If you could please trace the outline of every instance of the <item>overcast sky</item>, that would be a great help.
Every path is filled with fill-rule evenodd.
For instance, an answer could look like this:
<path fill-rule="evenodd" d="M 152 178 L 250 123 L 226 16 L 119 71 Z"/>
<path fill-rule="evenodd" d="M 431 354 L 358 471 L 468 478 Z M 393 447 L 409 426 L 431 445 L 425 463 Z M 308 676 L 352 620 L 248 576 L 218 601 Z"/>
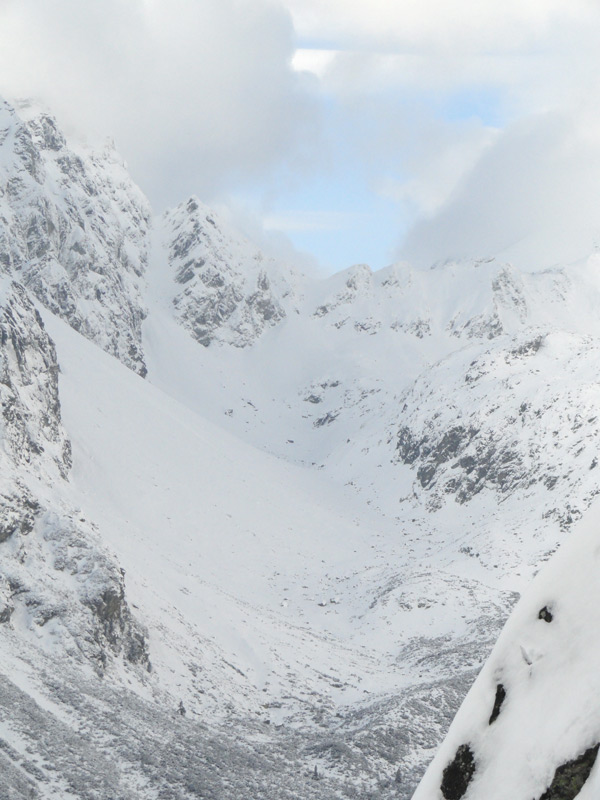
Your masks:
<path fill-rule="evenodd" d="M 312 255 L 329 271 L 365 261 L 375 269 L 404 257 L 424 267 L 442 258 L 502 255 L 530 269 L 580 257 L 599 240 L 600 220 L 600 3 L 593 0 L 211 0 L 0 0 L 0 92 L 8 96 L 39 95 L 63 123 L 93 139 L 111 135 L 158 211 L 196 193 L 204 202 L 225 204 L 260 240 L 264 231 L 278 233 Z"/>

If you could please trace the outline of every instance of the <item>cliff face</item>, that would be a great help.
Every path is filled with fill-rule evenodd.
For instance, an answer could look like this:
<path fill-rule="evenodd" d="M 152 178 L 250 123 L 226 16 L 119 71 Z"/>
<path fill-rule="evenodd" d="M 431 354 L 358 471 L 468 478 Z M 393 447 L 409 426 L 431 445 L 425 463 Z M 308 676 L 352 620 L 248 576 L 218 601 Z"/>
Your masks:
<path fill-rule="evenodd" d="M 242 349 L 254 344 L 265 330 L 278 324 L 287 316 L 294 304 L 295 294 L 290 278 L 286 279 L 275 261 L 267 258 L 249 242 L 228 228 L 218 216 L 194 197 L 164 215 L 164 233 L 168 264 L 174 281 L 172 304 L 176 317 L 197 342 L 207 347 L 212 343 L 226 343 Z"/>
<path fill-rule="evenodd" d="M 144 274 L 147 262 L 150 210 L 146 200 L 128 176 L 125 166 L 109 146 L 99 154 L 69 145 L 51 117 L 25 106 L 18 110 L 3 102 L 0 109 L 0 265 L 3 271 L 21 282 L 50 310 L 64 319 L 76 330 L 141 374 L 145 374 L 141 340 L 141 325 L 146 313 L 144 302 Z"/>
<path fill-rule="evenodd" d="M 115 560 L 102 545 L 91 523 L 80 517 L 61 500 L 56 488 L 67 483 L 71 466 L 71 443 L 62 424 L 58 384 L 59 370 L 55 346 L 46 331 L 40 316 L 24 288 L 5 279 L 0 286 L 0 437 L 2 444 L 0 451 L 0 542 L 2 565 L 0 580 L 0 620 L 28 640 L 40 640 L 50 649 L 80 654 L 98 670 L 102 670 L 111 657 L 120 653 L 133 662 L 147 661 L 143 631 L 133 620 L 125 599 L 123 577 Z"/>

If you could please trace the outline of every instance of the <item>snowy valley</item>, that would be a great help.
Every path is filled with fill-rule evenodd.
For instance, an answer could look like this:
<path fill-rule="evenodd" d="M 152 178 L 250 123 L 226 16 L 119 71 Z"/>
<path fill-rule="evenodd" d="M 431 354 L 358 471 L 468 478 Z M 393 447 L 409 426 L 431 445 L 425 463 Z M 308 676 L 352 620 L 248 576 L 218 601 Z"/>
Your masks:
<path fill-rule="evenodd" d="M 547 794 L 557 767 L 596 747 L 600 734 L 595 698 L 594 499 L 599 493 L 600 382 L 600 255 L 544 271 L 525 272 L 491 259 L 438 265 L 423 271 L 402 263 L 374 273 L 364 264 L 322 279 L 270 259 L 194 197 L 158 218 L 111 146 L 98 153 L 66 140 L 49 114 L 5 103 L 0 108 L 0 367 L 2 495 L 0 518 L 0 797 L 78 800 L 378 798 L 445 800 L 571 800 L 575 794 Z M 478 673 L 478 678 L 418 790 L 417 786 Z M 497 720 L 487 724 L 500 684 L 507 698 Z M 560 697 L 561 709 L 542 737 L 548 706 Z M 595 797 L 594 775 L 578 797 Z M 537 614 L 551 609 L 551 625 Z M 583 532 L 570 532 L 583 516 Z"/>

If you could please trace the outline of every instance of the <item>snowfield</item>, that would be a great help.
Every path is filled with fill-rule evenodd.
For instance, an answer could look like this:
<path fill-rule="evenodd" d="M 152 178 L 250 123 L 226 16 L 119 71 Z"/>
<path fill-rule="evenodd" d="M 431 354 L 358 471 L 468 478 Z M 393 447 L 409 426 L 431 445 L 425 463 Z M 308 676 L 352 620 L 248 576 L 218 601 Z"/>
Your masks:
<path fill-rule="evenodd" d="M 483 667 L 414 799 L 557 800 L 556 780 L 569 782 L 584 799 L 598 792 L 596 698 L 594 497 L 600 493 L 598 458 L 599 255 L 554 270 L 526 273 L 491 259 L 418 270 L 401 263 L 375 273 L 362 264 L 325 279 L 305 275 L 267 258 L 195 197 L 157 219 L 112 148 L 97 154 L 68 142 L 48 114 L 4 104 L 0 109 L 0 437 L 0 764 L 7 798 L 278 800 L 411 797 L 479 670 Z"/>

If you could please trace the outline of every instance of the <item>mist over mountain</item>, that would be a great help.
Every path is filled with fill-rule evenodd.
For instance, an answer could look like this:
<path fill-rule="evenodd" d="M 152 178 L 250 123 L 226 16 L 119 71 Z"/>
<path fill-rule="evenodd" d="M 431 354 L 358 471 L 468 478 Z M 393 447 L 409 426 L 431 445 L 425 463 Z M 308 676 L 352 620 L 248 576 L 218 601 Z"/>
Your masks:
<path fill-rule="evenodd" d="M 494 258 L 470 258 L 421 269 L 402 262 L 373 273 L 365 264 L 319 279 L 266 255 L 197 197 L 185 198 L 172 210 L 157 216 L 112 146 L 96 151 L 70 141 L 49 113 L 4 102 L 0 107 L 0 683 L 0 798 L 174 798 L 253 799 L 348 798 L 566 800 L 596 796 L 595 759 L 600 736 L 595 670 L 595 506 L 600 487 L 599 456 L 600 257 L 593 251 L 576 263 L 533 272 Z"/>

